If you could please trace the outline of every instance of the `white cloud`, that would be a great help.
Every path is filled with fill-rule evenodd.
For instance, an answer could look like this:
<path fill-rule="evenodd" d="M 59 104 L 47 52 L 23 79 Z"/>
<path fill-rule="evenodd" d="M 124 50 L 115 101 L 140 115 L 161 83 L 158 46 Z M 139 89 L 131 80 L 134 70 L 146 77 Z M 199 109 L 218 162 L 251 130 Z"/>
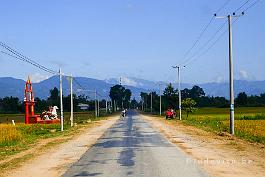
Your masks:
<path fill-rule="evenodd" d="M 49 78 L 49 76 L 47 75 L 43 75 L 39 73 L 35 73 L 33 74 L 32 74 L 29 76 L 32 82 L 34 83 L 38 83 Z"/>
<path fill-rule="evenodd" d="M 138 86 L 138 83 L 132 79 L 126 77 L 122 77 L 122 85 L 134 86 Z"/>
<path fill-rule="evenodd" d="M 224 77 L 222 76 L 217 76 L 217 78 L 215 80 L 216 83 L 221 83 L 225 81 Z"/>
<path fill-rule="evenodd" d="M 238 78 L 241 80 L 253 80 L 254 78 L 251 74 L 246 71 L 246 70 L 241 69 L 239 70 L 239 74 Z"/>

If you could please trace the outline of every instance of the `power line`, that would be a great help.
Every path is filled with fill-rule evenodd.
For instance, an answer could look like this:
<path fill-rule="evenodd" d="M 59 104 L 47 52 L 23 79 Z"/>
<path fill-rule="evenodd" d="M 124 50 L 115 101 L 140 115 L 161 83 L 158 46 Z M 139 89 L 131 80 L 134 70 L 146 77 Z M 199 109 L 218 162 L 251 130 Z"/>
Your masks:
<path fill-rule="evenodd" d="M 87 90 L 75 79 L 77 78 L 73 77 L 73 81 L 82 89 L 80 90 Z"/>
<path fill-rule="evenodd" d="M 2 53 L 9 56 L 17 59 L 28 63 L 35 66 L 36 67 L 51 74 L 59 74 L 57 72 L 53 71 L 50 70 L 45 68 L 46 67 L 41 67 L 41 65 L 38 65 L 32 62 L 25 59 L 11 54 L 3 51 L 0 52 Z"/>
<path fill-rule="evenodd" d="M 187 62 L 185 60 L 187 57 L 198 43 L 199 43 L 200 40 L 211 24 L 214 18 L 214 16 L 212 16 L 209 22 L 205 25 L 203 29 L 195 41 L 192 45 L 184 55 L 183 60 L 185 61 L 181 63 L 183 63 Z M 227 0 L 216 12 L 217 13 L 221 11 L 231 0 Z"/>
<path fill-rule="evenodd" d="M 250 0 L 245 1 L 240 7 L 239 7 L 235 10 L 233 11 L 236 12 L 238 11 L 245 6 Z"/>
<path fill-rule="evenodd" d="M 183 58 L 185 59 L 190 53 L 192 50 L 197 44 L 200 40 L 203 35 L 208 28 L 212 22 L 214 18 L 214 16 L 213 16 L 208 23 L 203 29 L 199 36 L 198 36 L 196 40 L 191 47 L 190 49 L 189 47 L 189 49 L 185 54 Z"/>
<path fill-rule="evenodd" d="M 261 1 L 259 0 L 257 0 L 254 2 L 249 6 L 245 9 L 242 11 L 245 12 L 254 6 L 259 2 Z"/>
<path fill-rule="evenodd" d="M 213 48 L 216 44 L 224 35 L 225 34 L 227 33 L 228 29 L 224 30 L 226 31 L 223 31 L 217 39 L 204 51 L 199 55 L 188 62 L 186 65 L 188 65 L 192 62 L 201 57 L 207 53 L 208 53 L 209 50 Z M 236 18 L 232 23 L 233 24 L 240 18 Z"/>
<path fill-rule="evenodd" d="M 189 64 L 191 60 L 198 55 L 201 51 L 202 50 L 206 47 L 207 47 L 208 44 L 213 40 L 214 40 L 214 39 L 217 35 L 223 28 L 225 26 L 226 22 L 224 22 L 224 23 L 220 25 L 217 31 L 204 43 L 205 44 L 201 46 L 203 47 L 201 47 L 194 53 L 193 54 L 193 55 L 184 62 L 183 61 L 182 65 L 187 65 L 188 62 Z"/>
<path fill-rule="evenodd" d="M 187 59 L 186 62 L 183 63 L 183 65 L 187 65 L 189 64 L 198 58 L 200 58 L 200 57 L 208 52 L 221 38 L 227 31 L 227 30 L 222 33 L 212 44 L 212 45 L 209 46 L 205 51 L 200 54 L 199 55 L 200 51 L 201 50 L 205 48 L 205 46 L 206 46 L 211 42 L 221 29 L 223 28 L 226 22 L 224 22 L 224 24 L 222 24 L 214 35 L 196 52 L 195 51 L 194 55 Z M 258 3 L 261 0 L 257 0 L 254 2 L 246 8 L 243 10 L 242 14 L 246 11 L 248 10 Z M 243 8 L 249 1 L 250 0 L 248 0 L 239 7 L 235 10 L 235 12 Z M 235 18 L 237 19 L 233 21 L 233 23 L 237 21 L 240 18 Z"/>
<path fill-rule="evenodd" d="M 215 12 L 218 13 L 232 0 L 228 0 Z"/>
<path fill-rule="evenodd" d="M 13 54 L 10 54 L 6 52 L 0 51 L 3 53 L 12 57 L 16 58 L 20 60 L 28 63 L 35 66 L 36 67 L 52 74 L 58 74 L 58 72 L 57 72 L 42 65 L 41 65 L 33 60 L 23 55 L 17 51 L 13 49 L 4 43 L 0 41 L 0 46 L 1 46 Z"/>

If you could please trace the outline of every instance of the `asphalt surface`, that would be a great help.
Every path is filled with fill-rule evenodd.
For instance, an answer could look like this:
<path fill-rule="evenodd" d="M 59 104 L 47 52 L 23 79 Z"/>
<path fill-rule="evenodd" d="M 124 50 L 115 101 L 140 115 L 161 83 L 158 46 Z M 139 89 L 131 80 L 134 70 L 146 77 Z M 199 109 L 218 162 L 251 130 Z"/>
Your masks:
<path fill-rule="evenodd" d="M 132 177 L 175 177 L 179 176 L 183 177 L 188 176 L 186 177 L 209 176 L 195 165 L 196 164 L 190 162 L 190 158 L 186 155 L 178 148 L 157 132 L 145 121 L 140 117 L 142 116 L 133 111 L 128 111 L 126 117 L 121 119 L 109 129 L 106 132 L 97 142 L 97 143 L 84 154 L 80 160 L 73 164 L 63 176 L 63 177 L 84 176 L 109 177 L 123 177 L 127 176 Z"/>

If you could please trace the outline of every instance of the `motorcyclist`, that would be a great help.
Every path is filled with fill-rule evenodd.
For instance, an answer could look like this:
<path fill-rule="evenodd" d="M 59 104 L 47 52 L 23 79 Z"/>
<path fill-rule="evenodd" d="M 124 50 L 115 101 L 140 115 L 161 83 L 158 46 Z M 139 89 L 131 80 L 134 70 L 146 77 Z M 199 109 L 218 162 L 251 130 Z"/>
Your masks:
<path fill-rule="evenodd" d="M 125 108 L 122 112 L 122 117 L 125 117 L 126 112 Z"/>

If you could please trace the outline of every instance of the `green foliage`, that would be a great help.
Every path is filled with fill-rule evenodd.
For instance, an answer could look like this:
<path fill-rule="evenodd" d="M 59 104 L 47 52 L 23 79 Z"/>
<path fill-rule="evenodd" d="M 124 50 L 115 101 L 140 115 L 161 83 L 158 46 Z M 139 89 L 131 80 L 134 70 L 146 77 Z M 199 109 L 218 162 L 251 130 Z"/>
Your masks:
<path fill-rule="evenodd" d="M 18 113 L 20 112 L 22 108 L 22 104 L 17 97 L 12 97 L 12 96 L 10 97 L 6 97 L 2 99 L 0 99 L 0 113 Z"/>
<path fill-rule="evenodd" d="M 109 96 L 112 100 L 113 103 L 115 100 L 115 104 L 116 103 L 118 107 L 123 108 L 121 107 L 125 108 L 129 108 L 129 105 L 131 97 L 132 94 L 130 90 L 120 85 L 116 85 L 112 87 L 111 86 Z"/>
<path fill-rule="evenodd" d="M 193 99 L 189 98 L 186 98 L 186 99 L 182 101 L 182 109 L 183 109 L 186 111 L 187 115 L 188 118 L 189 113 L 195 112 L 197 109 L 195 107 L 196 103 Z"/>
<path fill-rule="evenodd" d="M 244 106 L 247 105 L 248 99 L 248 97 L 246 93 L 244 92 L 241 93 L 240 92 L 235 100 L 236 104 L 240 106 Z"/>
<path fill-rule="evenodd" d="M 254 142 L 265 143 L 264 123 L 265 119 L 265 107 L 240 107 L 235 109 L 235 135 L 244 139 Z M 225 108 L 201 108 L 194 113 L 190 114 L 189 118 L 183 119 L 183 122 L 190 125 L 193 125 L 202 129 L 219 133 L 221 132 L 225 132 L 229 133 L 229 109 Z"/>

